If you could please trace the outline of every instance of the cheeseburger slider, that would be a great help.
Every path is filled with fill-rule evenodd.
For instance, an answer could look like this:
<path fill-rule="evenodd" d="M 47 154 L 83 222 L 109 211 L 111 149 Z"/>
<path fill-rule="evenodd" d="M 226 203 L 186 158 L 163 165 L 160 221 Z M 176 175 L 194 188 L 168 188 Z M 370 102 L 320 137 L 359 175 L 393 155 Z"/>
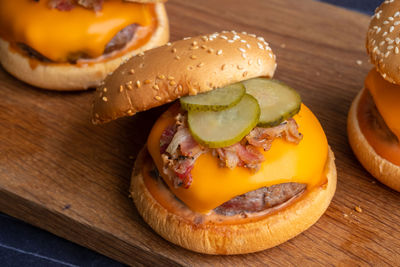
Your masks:
<path fill-rule="evenodd" d="M 327 208 L 334 194 L 336 186 L 336 171 L 333 154 L 329 148 L 325 134 L 314 114 L 302 103 L 298 93 L 283 83 L 271 79 L 276 67 L 275 56 L 263 38 L 249 33 L 225 32 L 189 38 L 148 51 L 120 66 L 99 88 L 95 98 L 93 119 L 95 123 L 105 122 L 177 100 L 156 122 L 150 134 L 146 145 L 137 157 L 132 177 L 131 194 L 139 212 L 147 223 L 164 238 L 187 249 L 208 254 L 234 254 L 254 252 L 275 246 L 299 234 L 317 221 Z"/>
<path fill-rule="evenodd" d="M 348 117 L 348 135 L 350 144 L 355 154 L 364 167 L 375 177 L 384 184 L 400 192 L 400 85 L 400 1 L 385 1 L 376 11 L 370 23 L 367 35 L 366 45 L 371 61 L 375 66 L 367 75 L 364 87 L 353 101 Z"/>
<path fill-rule="evenodd" d="M 163 2 L 156 0 L 0 0 L 0 63 L 8 72 L 27 83 L 38 87 L 55 90 L 78 90 L 98 86 L 108 73 L 112 72 L 124 61 L 133 55 L 143 51 L 167 43 L 169 36 L 168 21 Z"/>

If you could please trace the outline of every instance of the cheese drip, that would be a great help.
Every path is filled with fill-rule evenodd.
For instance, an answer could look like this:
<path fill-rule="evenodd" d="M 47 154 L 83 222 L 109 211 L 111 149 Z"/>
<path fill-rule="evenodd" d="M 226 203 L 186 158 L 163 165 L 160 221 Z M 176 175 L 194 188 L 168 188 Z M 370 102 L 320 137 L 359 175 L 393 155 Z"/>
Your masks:
<path fill-rule="evenodd" d="M 84 54 L 91 58 L 95 58 L 102 55 L 107 44 L 120 30 L 131 24 L 138 24 L 142 26 L 147 26 L 151 25 L 154 19 L 154 5 L 125 2 L 121 0 L 112 0 L 104 1 L 102 10 L 97 13 L 93 10 L 77 6 L 68 11 L 63 11 L 48 8 L 48 1 L 18 0 L 0 0 L 0 36 L 14 45 L 18 43 L 22 43 L 30 47 L 52 61 L 59 62 L 66 62 L 71 54 Z"/>
<path fill-rule="evenodd" d="M 265 158 L 258 173 L 242 167 L 232 169 L 220 167 L 216 158 L 209 153 L 202 154 L 197 160 L 192 170 L 193 182 L 188 189 L 174 187 L 171 181 L 162 171 L 163 165 L 160 153 L 159 141 L 162 133 L 167 126 L 174 123 L 174 116 L 177 112 L 174 106 L 164 113 L 154 125 L 147 142 L 148 149 L 160 173 L 172 192 L 192 210 L 201 213 L 206 213 L 227 201 L 237 196 L 260 188 L 282 183 L 290 182 L 305 183 L 310 188 L 323 184 L 324 176 L 323 172 L 328 153 L 328 146 L 325 134 L 318 120 L 306 106 L 302 105 L 301 110 L 294 118 L 299 126 L 299 130 L 303 135 L 303 140 L 297 145 L 278 138 L 274 141 L 270 150 L 266 152 L 262 151 Z"/>

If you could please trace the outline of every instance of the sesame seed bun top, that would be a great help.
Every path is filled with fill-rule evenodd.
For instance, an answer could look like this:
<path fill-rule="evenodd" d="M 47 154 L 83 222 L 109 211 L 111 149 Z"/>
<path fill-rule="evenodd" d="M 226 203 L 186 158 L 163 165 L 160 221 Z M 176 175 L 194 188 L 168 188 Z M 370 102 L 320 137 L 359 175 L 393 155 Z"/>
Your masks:
<path fill-rule="evenodd" d="M 388 81 L 393 83 L 400 84 L 400 1 L 394 0 L 386 0 L 376 9 L 369 26 L 366 43 L 367 52 L 369 53 L 371 61 L 375 65 L 378 72 Z"/>
<path fill-rule="evenodd" d="M 224 32 L 188 38 L 147 51 L 132 58 L 122 65 L 112 74 L 106 78 L 102 86 L 98 87 L 95 97 L 93 111 L 93 123 L 106 122 L 120 117 L 133 115 L 137 112 L 142 111 L 165 104 L 185 95 L 192 95 L 228 85 L 240 81 L 256 77 L 272 77 L 276 68 L 275 56 L 263 38 L 252 34 L 231 32 Z"/>

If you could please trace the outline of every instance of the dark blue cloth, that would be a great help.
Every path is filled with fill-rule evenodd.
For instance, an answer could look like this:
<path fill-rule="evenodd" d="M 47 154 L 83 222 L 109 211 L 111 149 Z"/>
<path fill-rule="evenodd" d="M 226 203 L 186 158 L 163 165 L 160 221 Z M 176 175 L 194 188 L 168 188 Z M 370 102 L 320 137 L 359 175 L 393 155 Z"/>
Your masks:
<path fill-rule="evenodd" d="M 40 266 L 124 266 L 123 265 L 95 252 L 70 242 L 37 228 L 6 215 L 0 213 L 0 266 L 32 266 L 30 267 Z M 380 0 L 322 0 L 326 2 L 369 14 L 373 14 L 374 9 L 383 1 Z"/>

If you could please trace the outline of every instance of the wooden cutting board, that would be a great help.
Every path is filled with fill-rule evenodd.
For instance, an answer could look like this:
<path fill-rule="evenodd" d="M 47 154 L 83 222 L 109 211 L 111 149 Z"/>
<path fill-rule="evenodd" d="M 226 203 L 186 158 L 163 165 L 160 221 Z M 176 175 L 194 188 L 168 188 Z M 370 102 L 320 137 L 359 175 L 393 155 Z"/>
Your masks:
<path fill-rule="evenodd" d="M 144 143 L 151 126 L 162 110 L 157 109 L 99 126 L 91 125 L 89 114 L 93 91 L 77 93 L 61 93 L 39 90 L 18 81 L 0 69 L 0 210 L 67 239 L 95 250 L 119 261 L 133 265 L 204 265 L 298 265 L 321 264 L 348 265 L 369 263 L 396 265 L 400 264 L 400 194 L 375 181 L 357 162 L 348 144 L 346 134 L 346 115 L 353 98 L 362 86 L 365 75 L 370 68 L 364 48 L 364 40 L 369 18 L 363 15 L 317 2 L 304 0 L 246 0 L 204 0 L 200 1 L 170 0 L 167 5 L 171 24 L 171 40 L 228 29 L 253 33 L 266 37 L 277 56 L 278 66 L 276 77 L 290 84 L 300 92 L 304 101 L 320 119 L 336 157 L 338 176 L 338 188 L 332 203 L 323 217 L 309 230 L 290 241 L 267 251 L 239 256 L 213 256 L 197 254 L 178 247 L 162 239 L 144 223 L 128 196 L 129 181 L 135 156 Z M 355 206 L 361 206 L 362 213 L 354 211 Z"/>

